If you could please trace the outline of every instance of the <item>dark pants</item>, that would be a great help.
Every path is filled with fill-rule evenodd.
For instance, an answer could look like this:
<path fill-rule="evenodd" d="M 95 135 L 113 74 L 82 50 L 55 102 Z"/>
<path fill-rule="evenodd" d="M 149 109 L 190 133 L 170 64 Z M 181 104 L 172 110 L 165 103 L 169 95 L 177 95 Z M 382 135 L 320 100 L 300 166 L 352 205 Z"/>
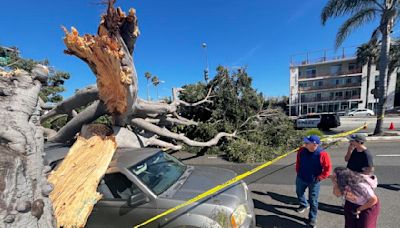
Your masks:
<path fill-rule="evenodd" d="M 362 211 L 358 218 L 353 214 L 360 205 L 355 204 L 346 200 L 344 207 L 345 223 L 345 228 L 376 228 L 377 226 L 377 221 L 380 210 L 380 203 L 378 200 L 378 203 L 373 206 L 372 207 Z"/>
<path fill-rule="evenodd" d="M 297 177 L 296 180 L 296 192 L 300 205 L 306 207 L 308 206 L 308 204 L 310 205 L 309 218 L 310 221 L 316 221 L 318 208 L 318 200 L 320 188 L 320 182 L 314 182 L 310 183 L 304 182 L 301 178 Z M 305 195 L 305 191 L 307 187 L 309 192 L 308 197 L 309 199 L 307 203 L 307 201 Z"/>

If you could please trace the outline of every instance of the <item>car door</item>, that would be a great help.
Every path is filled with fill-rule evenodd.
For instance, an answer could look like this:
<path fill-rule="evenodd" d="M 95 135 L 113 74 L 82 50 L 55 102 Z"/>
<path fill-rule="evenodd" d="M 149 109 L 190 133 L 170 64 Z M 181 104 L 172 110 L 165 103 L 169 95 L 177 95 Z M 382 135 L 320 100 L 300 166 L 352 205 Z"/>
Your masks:
<path fill-rule="evenodd" d="M 296 121 L 297 125 L 297 128 L 316 128 L 320 122 L 321 119 L 319 115 L 311 115 L 313 116 L 309 116 L 300 118 Z"/>
<path fill-rule="evenodd" d="M 131 228 L 135 225 L 139 224 L 160 213 L 156 208 L 156 204 L 154 200 L 150 200 L 146 195 L 124 175 L 120 173 L 116 173 L 112 174 L 106 174 L 104 178 L 106 186 L 102 186 L 109 189 L 107 190 L 101 190 L 103 197 L 94 207 L 86 226 L 88 228 L 111 228 L 115 227 L 122 228 Z M 141 203 L 133 205 L 128 203 L 131 196 L 137 196 L 136 198 L 146 198 L 149 200 L 142 200 Z M 156 221 L 146 227 L 158 227 L 160 224 Z"/>
<path fill-rule="evenodd" d="M 364 112 L 366 111 L 362 110 L 356 110 L 355 115 L 356 116 L 360 116 L 365 115 Z"/>

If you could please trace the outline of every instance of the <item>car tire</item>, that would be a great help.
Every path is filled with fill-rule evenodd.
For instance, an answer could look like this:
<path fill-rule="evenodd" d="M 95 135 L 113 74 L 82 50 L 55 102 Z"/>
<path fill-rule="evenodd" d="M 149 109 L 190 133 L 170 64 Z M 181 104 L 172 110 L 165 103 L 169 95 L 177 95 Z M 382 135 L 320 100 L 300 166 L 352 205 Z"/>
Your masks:
<path fill-rule="evenodd" d="M 352 114 L 348 115 L 351 116 L 355 116 Z"/>
<path fill-rule="evenodd" d="M 367 116 L 371 116 L 371 114 L 369 113 L 367 113 Z"/>

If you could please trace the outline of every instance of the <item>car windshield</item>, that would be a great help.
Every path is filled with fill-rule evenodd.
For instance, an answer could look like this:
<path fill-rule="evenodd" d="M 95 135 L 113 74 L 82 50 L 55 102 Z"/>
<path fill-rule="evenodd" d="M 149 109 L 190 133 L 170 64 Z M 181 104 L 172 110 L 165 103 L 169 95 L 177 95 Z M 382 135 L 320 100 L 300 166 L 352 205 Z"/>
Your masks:
<path fill-rule="evenodd" d="M 179 179 L 186 169 L 186 166 L 174 157 L 164 152 L 160 152 L 129 168 L 129 170 L 141 180 L 145 184 L 157 195 L 161 194 L 165 191 L 171 186 Z"/>

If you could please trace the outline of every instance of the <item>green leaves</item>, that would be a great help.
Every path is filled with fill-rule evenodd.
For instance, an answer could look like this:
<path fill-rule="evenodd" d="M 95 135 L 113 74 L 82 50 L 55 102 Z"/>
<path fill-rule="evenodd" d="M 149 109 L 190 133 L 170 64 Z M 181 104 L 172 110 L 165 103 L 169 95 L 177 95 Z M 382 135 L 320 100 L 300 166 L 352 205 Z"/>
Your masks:
<path fill-rule="evenodd" d="M 252 86 L 252 79 L 247 73 L 245 69 L 241 69 L 231 72 L 226 68 L 219 66 L 215 77 L 207 84 L 201 82 L 184 86 L 184 90 L 180 95 L 180 99 L 193 103 L 203 99 L 211 88 L 212 103 L 205 103 L 201 106 L 189 107 L 180 107 L 179 114 L 198 122 L 198 126 L 189 126 L 179 129 L 175 127 L 176 132 L 183 133 L 188 137 L 198 141 L 207 141 L 212 138 L 219 132 L 232 132 L 237 131 L 237 138 L 226 138 L 221 140 L 218 145 L 210 148 L 202 148 L 184 147 L 185 150 L 197 153 L 209 153 L 224 154 L 228 159 L 238 162 L 259 162 L 271 159 L 291 148 L 298 145 L 302 137 L 293 127 L 292 121 L 281 111 L 273 108 L 279 106 L 286 107 L 285 100 L 271 99 L 266 101 L 262 94 L 258 92 Z M 272 109 L 265 110 L 270 105 Z"/>

